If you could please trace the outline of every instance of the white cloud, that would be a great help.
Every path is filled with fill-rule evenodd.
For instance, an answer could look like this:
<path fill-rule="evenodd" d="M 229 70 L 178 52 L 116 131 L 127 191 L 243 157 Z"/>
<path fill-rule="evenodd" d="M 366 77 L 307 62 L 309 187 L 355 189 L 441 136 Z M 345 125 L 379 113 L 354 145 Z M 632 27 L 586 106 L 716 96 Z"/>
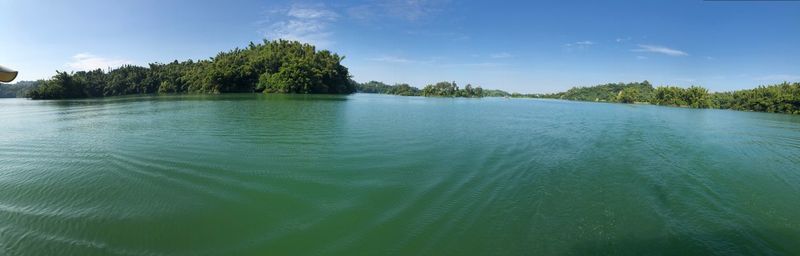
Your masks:
<path fill-rule="evenodd" d="M 498 53 L 492 54 L 491 53 L 490 58 L 498 59 L 505 58 L 510 58 L 514 56 L 510 54 L 505 52 L 501 52 L 503 53 Z"/>
<path fill-rule="evenodd" d="M 630 50 L 634 52 L 639 52 L 658 53 L 667 55 L 672 56 L 688 56 L 689 54 L 683 51 L 666 47 L 653 45 L 637 45 L 640 47 L 638 48 Z"/>
<path fill-rule="evenodd" d="M 297 5 L 293 5 L 287 10 L 275 10 L 270 12 L 271 19 L 278 20 L 269 24 L 264 33 L 268 39 L 279 39 L 294 40 L 312 44 L 323 48 L 332 44 L 331 37 L 333 33 L 329 30 L 330 25 L 338 19 L 339 15 L 332 11 L 327 9 L 322 5 L 307 6 Z"/>
<path fill-rule="evenodd" d="M 614 40 L 618 43 L 621 43 L 626 42 L 631 40 L 631 37 L 625 37 L 623 38 L 616 38 L 616 40 Z"/>
<path fill-rule="evenodd" d="M 289 16 L 294 18 L 303 19 L 314 19 L 335 20 L 340 16 L 338 14 L 332 11 L 320 8 L 304 7 L 298 6 L 296 5 L 291 7 L 287 14 Z"/>
<path fill-rule="evenodd" d="M 94 55 L 90 53 L 80 53 L 72 56 L 72 61 L 66 64 L 69 67 L 75 70 L 84 71 L 88 70 L 103 69 L 120 67 L 120 66 L 132 64 L 132 62 L 128 60 L 122 59 L 110 59 Z"/>

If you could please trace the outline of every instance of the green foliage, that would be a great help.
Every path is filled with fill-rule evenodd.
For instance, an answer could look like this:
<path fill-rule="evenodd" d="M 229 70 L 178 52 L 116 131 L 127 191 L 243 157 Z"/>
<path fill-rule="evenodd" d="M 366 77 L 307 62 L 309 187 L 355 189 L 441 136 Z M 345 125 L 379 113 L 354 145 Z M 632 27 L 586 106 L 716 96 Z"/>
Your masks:
<path fill-rule="evenodd" d="M 695 86 L 691 86 L 685 90 L 684 96 L 687 103 L 689 107 L 696 108 L 713 108 L 713 103 L 711 97 L 707 89 L 702 87 Z"/>
<path fill-rule="evenodd" d="M 763 112 L 800 114 L 800 83 L 791 83 L 785 82 L 781 84 L 766 86 L 760 86 L 754 89 L 725 92 L 710 93 L 706 88 L 695 86 L 684 88 L 672 86 L 662 86 L 653 88 L 648 81 L 640 83 L 619 84 L 609 84 L 590 87 L 577 87 L 564 92 L 552 94 L 525 94 L 513 93 L 510 97 L 545 98 L 592 101 L 605 101 L 625 103 L 647 102 L 658 105 L 697 108 L 713 108 Z"/>
<path fill-rule="evenodd" d="M 402 84 L 388 85 L 382 82 L 375 81 L 371 81 L 366 83 L 361 83 L 361 84 L 353 82 L 357 88 L 357 92 L 364 93 L 389 94 L 404 96 L 420 96 L 420 90 L 407 84 Z"/>
<path fill-rule="evenodd" d="M 460 89 L 455 82 L 439 82 L 439 83 L 428 85 L 421 90 L 420 93 L 422 96 L 431 97 L 475 97 L 479 98 L 484 96 L 483 93 L 483 89 L 480 87 L 474 87 L 470 84 L 466 85 L 464 89 Z"/>
<path fill-rule="evenodd" d="M 501 90 L 483 90 L 484 97 L 508 97 L 512 96 L 512 94 L 508 92 Z"/>
<path fill-rule="evenodd" d="M 625 103 L 634 103 L 638 101 L 642 101 L 641 97 L 641 93 L 638 87 L 626 87 L 618 93 L 615 100 L 616 102 Z"/>
<path fill-rule="evenodd" d="M 455 82 L 441 82 L 427 86 L 421 90 L 406 84 L 402 84 L 388 85 L 384 83 L 376 81 L 372 81 L 360 84 L 353 82 L 356 86 L 359 93 L 369 93 L 388 94 L 406 96 L 446 97 L 485 97 L 485 91 L 480 87 L 474 87 L 470 84 L 461 89 L 457 86 Z M 506 92 L 497 90 L 492 92 L 496 95 L 511 95 Z"/>
<path fill-rule="evenodd" d="M 459 97 L 477 97 L 479 98 L 484 96 L 483 89 L 480 87 L 474 87 L 470 84 L 467 84 L 464 88 L 463 90 L 458 90 L 456 94 Z M 452 83 L 455 84 L 455 82 Z"/>
<path fill-rule="evenodd" d="M 685 89 L 679 87 L 670 86 L 666 87 L 659 87 L 655 89 L 653 103 L 657 105 L 683 106 L 687 106 L 688 104 L 685 100 L 683 96 Z"/>
<path fill-rule="evenodd" d="M 248 48 L 222 52 L 209 60 L 174 62 L 168 64 L 152 63 L 149 67 L 125 66 L 105 72 L 101 70 L 83 71 L 71 73 L 59 72 L 51 79 L 46 81 L 37 89 L 30 92 L 28 96 L 34 99 L 51 99 L 97 97 L 136 94 L 169 93 L 217 93 L 240 92 L 295 93 L 309 94 L 313 93 L 346 94 L 355 92 L 355 85 L 351 82 L 348 69 L 340 64 L 344 58 L 325 50 L 317 51 L 314 46 L 290 41 L 265 41 L 261 44 L 251 43 Z"/>
<path fill-rule="evenodd" d="M 362 93 L 368 93 L 385 94 L 389 94 L 389 92 L 392 88 L 393 86 L 385 84 L 386 83 L 375 81 L 371 81 L 366 83 L 357 84 L 357 92 Z"/>
<path fill-rule="evenodd" d="M 453 97 L 457 96 L 457 92 L 459 91 L 457 84 L 454 82 L 439 82 L 439 83 L 428 85 L 421 90 L 421 95 L 424 96 L 429 97 L 433 96 L 438 97 Z"/>
<path fill-rule="evenodd" d="M 712 101 L 721 108 L 725 108 L 737 110 L 777 113 L 800 114 L 800 83 L 791 83 L 785 82 L 781 84 L 766 86 L 760 86 L 756 88 L 748 90 L 741 90 L 732 92 L 718 93 L 711 95 Z"/>
<path fill-rule="evenodd" d="M 627 83 L 613 83 L 589 87 L 574 87 L 565 92 L 552 94 L 536 95 L 528 95 L 529 97 L 546 98 L 551 98 L 571 100 L 586 101 L 621 102 L 627 103 L 642 102 L 649 102 L 653 92 L 653 86 L 647 81 L 640 82 Z"/>
<path fill-rule="evenodd" d="M 676 106 L 696 108 L 713 108 L 718 106 L 713 100 L 707 89 L 702 87 L 694 86 L 687 88 L 683 88 L 671 86 L 666 87 L 660 87 L 656 88 L 653 99 L 653 103 L 659 105 Z"/>
<path fill-rule="evenodd" d="M 390 87 L 390 88 L 387 93 L 390 94 L 404 96 L 419 96 L 420 94 L 420 90 L 407 84 L 397 84 L 395 85 Z"/>
<path fill-rule="evenodd" d="M 63 72 L 59 72 L 51 79 L 46 81 L 36 89 L 29 92 L 29 97 L 36 99 L 53 99 L 76 98 L 82 98 L 86 95 L 83 89 L 85 78 L 81 77 L 77 79 L 70 74 Z"/>

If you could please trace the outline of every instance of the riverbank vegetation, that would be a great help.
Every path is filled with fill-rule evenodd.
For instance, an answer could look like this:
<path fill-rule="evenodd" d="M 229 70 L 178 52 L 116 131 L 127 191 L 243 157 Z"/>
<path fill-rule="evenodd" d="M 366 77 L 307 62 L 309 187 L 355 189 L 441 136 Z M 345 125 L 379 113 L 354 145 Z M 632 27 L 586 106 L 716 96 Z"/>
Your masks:
<path fill-rule="evenodd" d="M 153 63 L 146 67 L 128 65 L 107 71 L 102 70 L 82 71 L 72 73 L 58 72 L 52 79 L 46 80 L 36 89 L 31 91 L 28 96 L 33 99 L 53 99 L 99 97 L 135 94 L 174 93 L 211 93 L 244 92 L 315 94 L 319 93 L 334 94 L 347 94 L 355 92 L 355 85 L 351 83 L 348 69 L 341 64 L 343 57 L 326 50 L 319 51 L 312 45 L 289 41 L 265 41 L 260 44 L 251 43 L 247 48 L 223 52 L 208 60 L 173 62 L 167 64 Z"/>
<path fill-rule="evenodd" d="M 478 98 L 487 96 L 487 93 L 479 86 L 474 86 L 468 83 L 464 88 L 460 88 L 455 82 L 441 82 L 434 84 L 427 85 L 421 90 L 406 84 L 400 84 L 390 85 L 376 81 L 372 81 L 365 83 L 356 84 L 357 92 L 364 93 L 391 94 L 391 95 L 412 96 L 439 97 L 459 97 Z M 511 95 L 507 93 L 499 90 L 490 90 L 489 92 L 493 96 L 505 94 Z"/>
<path fill-rule="evenodd" d="M 621 103 L 641 103 L 658 105 L 697 108 L 709 108 L 778 113 L 800 114 L 800 83 L 785 83 L 729 92 L 710 92 L 705 88 L 698 86 L 691 86 L 687 88 L 672 86 L 664 86 L 654 87 L 647 81 L 642 82 L 607 84 L 590 87 L 575 87 L 565 92 L 549 94 L 521 94 L 515 93 L 510 97 L 525 98 L 545 98 L 584 101 L 612 102 Z"/>

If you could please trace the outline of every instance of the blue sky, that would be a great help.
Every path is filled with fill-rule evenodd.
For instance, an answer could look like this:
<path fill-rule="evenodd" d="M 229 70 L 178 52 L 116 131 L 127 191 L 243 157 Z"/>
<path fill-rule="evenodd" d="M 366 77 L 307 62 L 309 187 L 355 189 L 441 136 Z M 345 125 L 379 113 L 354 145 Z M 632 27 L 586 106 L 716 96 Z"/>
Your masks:
<path fill-rule="evenodd" d="M 79 70 L 130 64 L 208 58 L 220 51 L 245 46 L 251 41 L 280 38 L 299 40 L 315 44 L 346 56 L 345 63 L 357 81 L 377 80 L 392 83 L 403 82 L 419 86 L 438 81 L 454 81 L 519 92 L 556 92 L 575 86 L 585 86 L 609 82 L 650 81 L 657 85 L 702 85 L 714 91 L 740 89 L 784 81 L 800 81 L 800 1 L 703 1 L 699 0 L 559 1 L 469 1 L 425 0 L 299 1 L 164 1 L 154 0 L 120 1 L 80 0 L 69 1 L 0 0 L 2 35 L 0 39 L 0 64 L 20 70 L 20 79 L 29 80 L 49 77 L 57 70 Z"/>

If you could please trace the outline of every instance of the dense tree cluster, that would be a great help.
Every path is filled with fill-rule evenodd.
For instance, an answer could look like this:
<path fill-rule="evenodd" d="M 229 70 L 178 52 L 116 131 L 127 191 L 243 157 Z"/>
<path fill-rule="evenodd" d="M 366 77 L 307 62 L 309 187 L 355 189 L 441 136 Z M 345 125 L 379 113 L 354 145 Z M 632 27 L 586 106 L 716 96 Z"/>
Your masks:
<path fill-rule="evenodd" d="M 223 52 L 208 60 L 176 62 L 166 64 L 154 63 L 146 67 L 128 65 L 105 72 L 103 70 L 83 71 L 71 73 L 59 72 L 51 79 L 43 82 L 42 86 L 30 92 L 29 97 L 36 99 L 80 98 L 138 94 L 165 93 L 217 93 L 240 92 L 290 93 L 313 94 L 319 93 L 334 94 L 346 94 L 355 92 L 355 85 L 351 82 L 348 69 L 340 63 L 345 58 L 325 50 L 317 51 L 314 46 L 291 41 L 265 41 L 261 44 L 252 43 L 246 48 Z"/>
<path fill-rule="evenodd" d="M 716 107 L 712 101 L 711 96 L 706 88 L 696 86 L 692 86 L 688 88 L 683 88 L 671 86 L 666 87 L 658 87 L 656 88 L 652 97 L 651 103 L 658 105 L 677 106 L 696 108 L 712 108 Z"/>
<path fill-rule="evenodd" d="M 398 95 L 403 96 L 418 96 L 421 94 L 419 89 L 415 87 L 411 86 L 407 84 L 396 84 L 389 89 L 388 94 Z"/>
<path fill-rule="evenodd" d="M 356 91 L 359 93 L 364 93 L 385 94 L 389 94 L 389 91 L 394 87 L 391 85 L 389 85 L 382 82 L 376 81 L 368 81 L 370 82 L 362 83 L 356 83 Z"/>
<path fill-rule="evenodd" d="M 574 87 L 565 92 L 550 94 L 536 94 L 522 95 L 518 94 L 512 96 L 519 97 L 526 97 L 549 98 L 584 101 L 622 102 L 630 103 L 639 102 L 647 102 L 652 94 L 653 86 L 647 81 L 642 82 L 626 83 L 612 83 L 589 87 Z"/>
<path fill-rule="evenodd" d="M 484 90 L 483 91 L 484 97 L 510 97 L 512 94 L 508 92 L 502 90 L 496 89 L 492 90 L 486 89 Z"/>
<path fill-rule="evenodd" d="M 791 83 L 785 82 L 781 84 L 766 86 L 760 86 L 753 89 L 730 92 L 715 93 L 711 95 L 711 100 L 715 107 L 738 110 L 778 113 L 800 114 L 800 83 Z"/>
<path fill-rule="evenodd" d="M 418 88 L 411 86 L 407 84 L 402 84 L 388 85 L 382 82 L 375 81 L 371 81 L 366 83 L 356 83 L 357 92 L 364 93 L 388 94 L 404 96 L 419 96 L 420 92 Z"/>
<path fill-rule="evenodd" d="M 455 82 L 439 82 L 439 83 L 428 85 L 420 91 L 421 96 L 432 97 L 484 97 L 483 90 L 480 86 L 474 87 L 470 84 L 468 84 L 461 90 Z"/>

